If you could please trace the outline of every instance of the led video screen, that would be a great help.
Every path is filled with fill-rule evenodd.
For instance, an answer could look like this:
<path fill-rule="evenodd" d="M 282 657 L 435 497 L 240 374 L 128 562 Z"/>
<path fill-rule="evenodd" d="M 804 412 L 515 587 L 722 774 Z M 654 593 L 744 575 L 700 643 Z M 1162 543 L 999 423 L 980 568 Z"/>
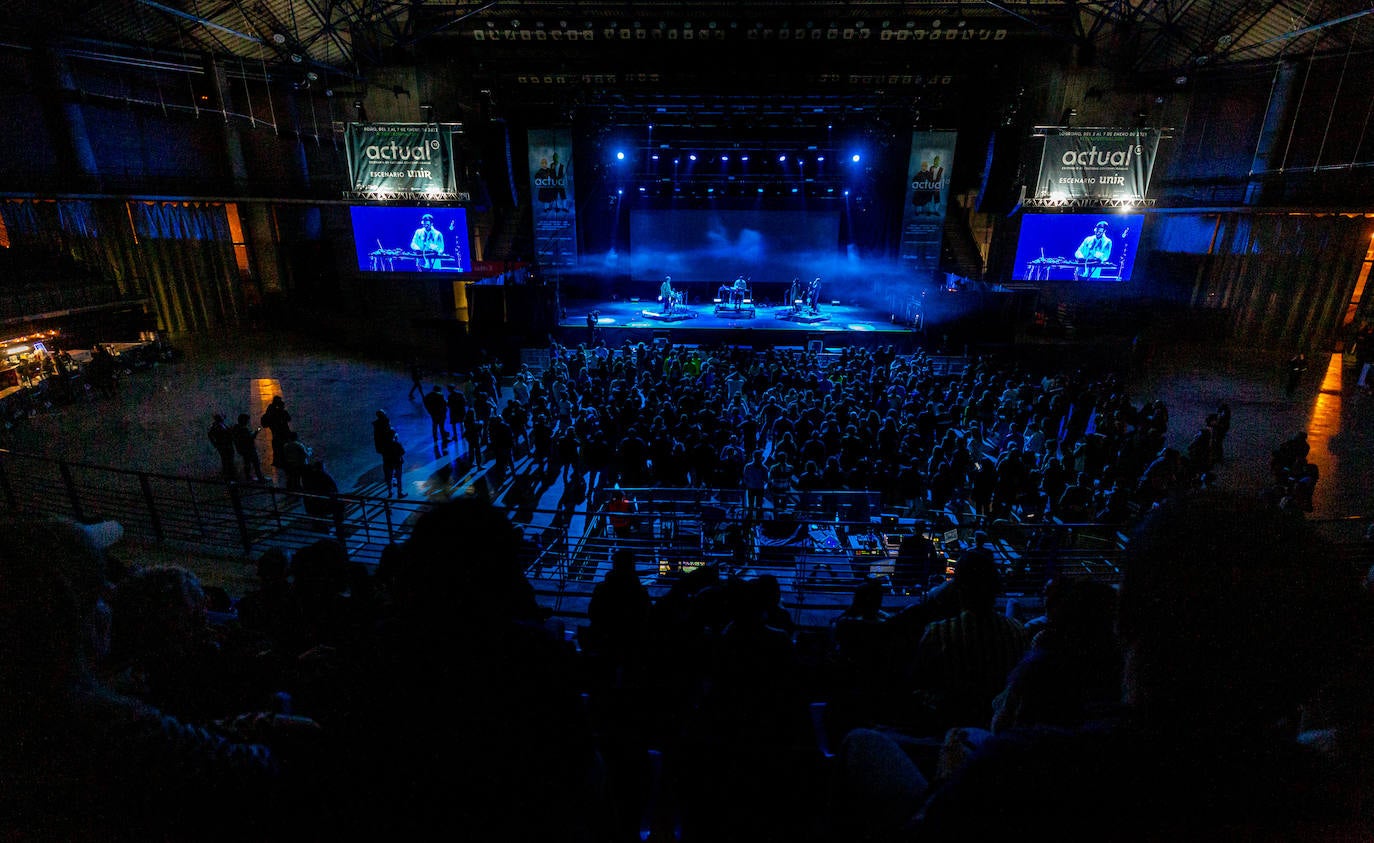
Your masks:
<path fill-rule="evenodd" d="M 1095 214 L 1025 214 L 1022 219 L 1012 278 L 1019 281 L 1061 281 L 1114 282 L 1130 280 L 1145 215 L 1104 212 Z"/>
<path fill-rule="evenodd" d="M 630 213 L 630 261 L 632 275 L 637 278 L 653 278 L 668 274 L 683 281 L 718 281 L 744 276 L 763 283 L 817 275 L 835 261 L 839 240 L 840 212 L 740 210 L 635 210 Z"/>
<path fill-rule="evenodd" d="M 358 269 L 365 272 L 471 272 L 466 211 L 462 208 L 403 206 L 350 206 Z"/>

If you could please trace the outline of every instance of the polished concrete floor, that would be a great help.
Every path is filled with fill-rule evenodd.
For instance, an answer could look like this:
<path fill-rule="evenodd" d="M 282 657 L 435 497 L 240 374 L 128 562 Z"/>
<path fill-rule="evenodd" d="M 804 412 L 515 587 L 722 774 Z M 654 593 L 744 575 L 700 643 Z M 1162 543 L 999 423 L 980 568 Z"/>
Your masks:
<path fill-rule="evenodd" d="M 185 343 L 180 360 L 129 376 L 115 398 L 51 408 L 9 430 L 6 446 L 17 451 L 165 474 L 216 477 L 219 463 L 205 435 L 213 412 L 249 413 L 255 422 L 274 395 L 284 396 L 294 428 L 347 492 L 383 495 L 379 460 L 373 450 L 370 424 L 378 408 L 388 412 L 407 449 L 404 486 L 417 499 L 445 499 L 483 480 L 484 466 L 470 466 L 462 442 L 445 455 L 433 448 L 429 421 L 402 362 L 367 359 L 301 338 L 261 334 Z M 1192 348 L 1159 349 L 1131 382 L 1134 400 L 1162 398 L 1170 407 L 1170 444 L 1181 449 L 1218 402 L 1227 401 L 1235 414 L 1225 462 L 1215 473 L 1219 486 L 1256 494 L 1268 480 L 1268 458 L 1273 447 L 1299 430 L 1309 431 L 1313 460 L 1321 469 L 1313 517 L 1329 519 L 1370 514 L 1374 481 L 1373 395 L 1355 385 L 1357 370 L 1343 367 L 1339 356 L 1315 363 L 1293 397 L 1285 395 L 1282 360 L 1253 354 Z M 553 510 L 562 488 L 557 484 L 543 489 L 539 507 Z M 448 385 L 451 374 L 430 370 L 424 384 Z M 264 469 L 272 473 L 265 432 L 261 438 Z"/>

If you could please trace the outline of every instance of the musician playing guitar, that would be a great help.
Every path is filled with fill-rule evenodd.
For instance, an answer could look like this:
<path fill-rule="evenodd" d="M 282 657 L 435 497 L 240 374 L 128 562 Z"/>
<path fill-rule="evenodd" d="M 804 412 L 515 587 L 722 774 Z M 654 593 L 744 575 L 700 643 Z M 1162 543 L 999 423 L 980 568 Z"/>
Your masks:
<path fill-rule="evenodd" d="M 1094 233 L 1084 239 L 1074 254 L 1075 258 L 1082 262 L 1076 273 L 1077 278 L 1101 278 L 1102 270 L 1110 261 L 1113 246 L 1112 241 L 1107 235 L 1108 223 L 1100 220 L 1094 227 Z"/>

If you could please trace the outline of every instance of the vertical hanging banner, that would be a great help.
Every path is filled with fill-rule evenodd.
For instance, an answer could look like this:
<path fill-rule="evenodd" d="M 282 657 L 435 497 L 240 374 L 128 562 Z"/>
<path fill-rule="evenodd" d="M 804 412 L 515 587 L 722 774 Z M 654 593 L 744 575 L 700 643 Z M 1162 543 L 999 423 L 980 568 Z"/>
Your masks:
<path fill-rule="evenodd" d="M 917 131 L 912 134 L 905 207 L 903 217 L 900 259 L 920 274 L 933 278 L 938 269 L 943 230 L 957 133 L 952 131 Z"/>
<path fill-rule="evenodd" d="M 570 267 L 576 265 L 578 259 L 574 192 L 571 131 L 566 128 L 528 131 L 529 165 L 531 176 L 531 199 L 533 207 L 533 239 L 536 259 L 543 267 Z"/>
<path fill-rule="evenodd" d="M 1037 199 L 1081 199 L 1136 200 L 1145 199 L 1161 134 L 1159 129 L 1086 128 L 1081 129 L 1057 128 L 1045 134 L 1041 166 L 1036 189 Z"/>
<path fill-rule="evenodd" d="M 351 188 L 344 196 L 349 199 L 423 201 L 469 201 L 471 194 L 457 190 L 454 135 L 462 133 L 462 125 L 454 123 L 411 124 L 407 123 L 369 124 L 349 123 L 346 128 L 346 146 Z"/>

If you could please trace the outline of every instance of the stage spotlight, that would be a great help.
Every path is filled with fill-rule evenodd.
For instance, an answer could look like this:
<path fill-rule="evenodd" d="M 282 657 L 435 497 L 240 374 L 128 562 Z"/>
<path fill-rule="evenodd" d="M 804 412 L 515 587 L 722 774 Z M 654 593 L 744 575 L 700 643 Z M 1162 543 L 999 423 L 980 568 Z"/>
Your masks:
<path fill-rule="evenodd" d="M 625 157 L 625 153 L 622 151 L 617 151 L 616 156 L 617 161 L 623 161 Z"/>
<path fill-rule="evenodd" d="M 678 158 L 674 158 L 672 163 L 676 166 L 680 163 L 680 159 Z"/>
<path fill-rule="evenodd" d="M 826 158 L 822 155 L 823 156 L 817 156 L 816 160 L 818 164 L 819 163 L 823 162 Z"/>
<path fill-rule="evenodd" d="M 742 155 L 741 157 L 741 161 L 746 162 L 750 161 L 749 160 L 749 156 L 747 155 Z"/>
<path fill-rule="evenodd" d="M 758 188 L 757 189 L 757 193 L 761 194 L 765 192 L 765 188 L 760 187 Z"/>
<path fill-rule="evenodd" d="M 639 186 L 637 190 L 641 193 L 645 193 L 646 191 L 646 187 L 644 186 Z"/>
<path fill-rule="evenodd" d="M 689 161 L 696 161 L 697 159 L 697 155 L 693 153 L 688 156 Z"/>
<path fill-rule="evenodd" d="M 660 156 L 657 154 L 652 154 L 651 159 L 656 161 L 660 159 Z"/>
<path fill-rule="evenodd" d="M 856 153 L 851 156 L 851 161 L 854 163 L 858 163 L 861 159 L 860 154 Z"/>
<path fill-rule="evenodd" d="M 844 192 L 844 196 L 848 197 L 850 196 L 850 192 L 847 188 Z"/>
<path fill-rule="evenodd" d="M 723 162 L 728 162 L 729 160 L 729 156 L 727 155 L 722 155 L 720 159 Z"/>
<path fill-rule="evenodd" d="M 778 162 L 781 163 L 785 163 L 788 157 L 784 154 L 778 156 Z"/>
<path fill-rule="evenodd" d="M 798 192 L 798 188 L 794 187 L 791 188 L 791 193 L 795 193 L 794 194 Z"/>
<path fill-rule="evenodd" d="M 623 195 L 623 189 L 617 189 L 617 195 Z"/>
<path fill-rule="evenodd" d="M 714 194 L 716 188 L 712 187 L 708 187 L 707 189 L 707 193 L 710 194 Z"/>

